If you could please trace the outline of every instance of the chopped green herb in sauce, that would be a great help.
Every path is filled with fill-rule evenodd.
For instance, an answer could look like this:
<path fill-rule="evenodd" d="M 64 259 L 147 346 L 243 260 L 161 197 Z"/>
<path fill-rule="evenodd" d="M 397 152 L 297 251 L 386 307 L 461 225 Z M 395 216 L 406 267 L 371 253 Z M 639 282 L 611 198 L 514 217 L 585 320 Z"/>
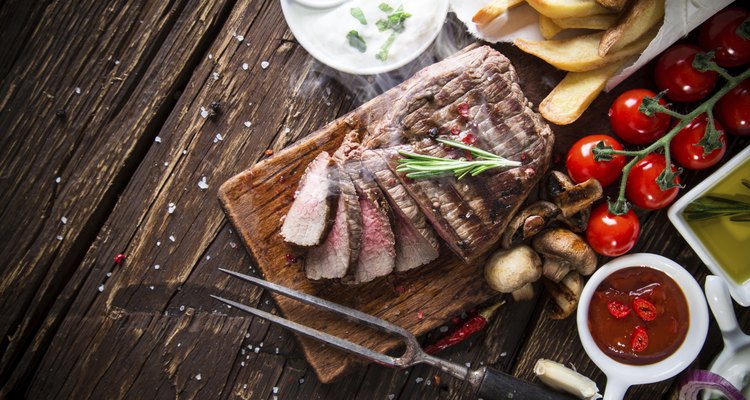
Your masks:
<path fill-rule="evenodd" d="M 391 29 L 396 32 L 400 33 L 404 31 L 404 21 L 412 15 L 403 11 L 403 6 L 400 6 L 396 11 L 388 15 L 386 19 L 381 19 L 376 22 L 376 25 L 381 32 L 386 30 Z"/>
<path fill-rule="evenodd" d="M 395 40 L 397 36 L 397 33 L 393 32 L 389 37 L 380 49 L 380 50 L 375 56 L 378 60 L 385 61 L 387 60 L 389 50 L 391 46 Z"/>
<path fill-rule="evenodd" d="M 350 11 L 352 16 L 356 19 L 363 25 L 367 25 L 367 22 L 363 12 L 361 8 L 357 7 L 350 9 Z"/>
<path fill-rule="evenodd" d="M 379 5 L 379 9 L 387 13 L 390 13 L 392 10 L 393 12 L 393 7 L 392 7 L 386 3 L 382 3 Z"/>
<path fill-rule="evenodd" d="M 366 52 L 367 47 L 365 41 L 359 33 L 355 29 L 348 32 L 346 37 L 350 45 L 355 48 L 362 53 Z"/>

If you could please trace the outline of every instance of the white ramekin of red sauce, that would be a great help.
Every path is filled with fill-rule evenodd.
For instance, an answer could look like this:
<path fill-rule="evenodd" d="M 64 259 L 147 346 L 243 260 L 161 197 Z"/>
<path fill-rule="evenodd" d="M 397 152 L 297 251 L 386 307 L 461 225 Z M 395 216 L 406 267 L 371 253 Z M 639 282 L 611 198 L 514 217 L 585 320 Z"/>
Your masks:
<path fill-rule="evenodd" d="M 607 377 L 607 382 L 604 399 L 621 399 L 630 385 L 658 382 L 674 376 L 689 366 L 699 353 L 705 340 L 708 328 L 708 310 L 702 290 L 691 274 L 672 260 L 655 254 L 640 253 L 627 255 L 611 260 L 592 275 L 583 290 L 577 312 L 577 322 L 580 339 L 586 352 Z"/>

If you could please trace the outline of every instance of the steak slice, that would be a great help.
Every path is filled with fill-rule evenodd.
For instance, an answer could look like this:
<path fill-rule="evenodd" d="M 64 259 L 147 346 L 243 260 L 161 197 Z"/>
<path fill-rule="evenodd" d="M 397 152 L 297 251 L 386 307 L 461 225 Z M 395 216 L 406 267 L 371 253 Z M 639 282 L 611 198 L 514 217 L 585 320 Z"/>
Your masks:
<path fill-rule="evenodd" d="M 389 168 L 384 159 L 374 150 L 367 150 L 362 153 L 362 164 L 366 171 L 375 178 L 377 183 L 387 197 L 394 215 L 394 231 L 396 243 L 396 250 L 395 271 L 406 271 L 428 263 L 439 256 L 439 245 L 435 232 L 428 223 L 423 213 L 415 202 L 408 194 L 398 178 Z"/>
<path fill-rule="evenodd" d="M 340 170 L 340 166 L 337 165 L 340 191 L 336 212 L 332 227 L 322 244 L 309 250 L 305 259 L 305 269 L 307 277 L 314 280 L 344 278 L 352 265 L 356 265 L 359 254 L 362 228 L 361 221 L 361 213 L 358 197 L 353 183 L 347 174 Z"/>
<path fill-rule="evenodd" d="M 358 196 L 362 220 L 362 230 L 360 244 L 360 250 L 357 265 L 344 280 L 345 283 L 357 284 L 371 281 L 379 277 L 390 274 L 394 270 L 396 257 L 394 232 L 391 223 L 391 211 L 386 199 L 372 176 L 364 172 L 360 161 L 361 153 L 357 148 L 349 153 L 350 159 L 344 162 L 344 168 L 351 178 Z"/>
<path fill-rule="evenodd" d="M 319 245 L 327 233 L 333 221 L 333 207 L 338 199 L 339 189 L 335 175 L 336 171 L 332 166 L 333 161 L 328 153 L 323 151 L 308 165 L 300 181 L 299 187 L 291 207 L 283 222 L 281 234 L 286 242 L 306 247 Z"/>

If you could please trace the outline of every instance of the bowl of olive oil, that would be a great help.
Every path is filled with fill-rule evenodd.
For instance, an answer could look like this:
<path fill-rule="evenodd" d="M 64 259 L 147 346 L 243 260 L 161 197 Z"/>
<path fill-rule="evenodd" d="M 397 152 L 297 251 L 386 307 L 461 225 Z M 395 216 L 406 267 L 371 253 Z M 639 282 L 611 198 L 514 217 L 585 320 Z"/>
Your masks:
<path fill-rule="evenodd" d="M 720 276 L 725 280 L 734 299 L 743 306 L 750 306 L 750 212 L 748 208 L 750 204 L 750 145 L 705 180 L 687 193 L 670 207 L 668 214 L 669 219 L 713 274 Z"/>

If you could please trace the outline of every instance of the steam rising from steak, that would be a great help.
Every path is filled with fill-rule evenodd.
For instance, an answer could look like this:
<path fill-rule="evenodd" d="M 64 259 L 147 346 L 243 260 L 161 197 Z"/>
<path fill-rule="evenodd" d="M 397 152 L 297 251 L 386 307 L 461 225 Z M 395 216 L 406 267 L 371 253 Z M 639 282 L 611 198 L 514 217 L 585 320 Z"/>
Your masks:
<path fill-rule="evenodd" d="M 349 260 L 345 279 L 354 283 L 365 282 L 395 270 L 402 271 L 428 263 L 438 256 L 437 234 L 452 251 L 465 262 L 470 262 L 495 247 L 510 219 L 548 167 L 553 141 L 551 129 L 527 106 L 528 102 L 519 87 L 516 74 L 508 59 L 488 46 L 466 50 L 422 70 L 409 80 L 370 101 L 350 116 L 352 130 L 333 158 L 352 179 L 357 190 L 361 215 L 362 235 L 357 263 Z M 451 176 L 427 179 L 410 179 L 396 170 L 401 150 L 438 157 L 459 158 L 464 152 L 443 147 L 434 139 L 439 136 L 462 140 L 511 160 L 520 161 L 522 165 L 514 168 L 488 170 L 477 176 L 457 180 Z M 322 204 L 320 191 L 306 190 L 309 174 L 313 172 L 312 164 L 323 162 L 315 158 L 302 180 L 299 193 L 285 221 L 282 233 L 287 241 L 300 244 L 291 238 L 289 231 L 320 232 L 326 229 L 321 217 L 334 215 L 321 207 L 307 212 L 313 202 L 311 196 Z M 339 274 L 321 274 L 318 267 L 308 259 L 307 274 L 312 280 Z M 341 243 L 340 230 L 334 225 L 329 242 Z M 300 216 L 307 218 L 307 222 L 290 222 Z M 339 194 L 336 188 L 327 188 L 325 192 Z"/>

